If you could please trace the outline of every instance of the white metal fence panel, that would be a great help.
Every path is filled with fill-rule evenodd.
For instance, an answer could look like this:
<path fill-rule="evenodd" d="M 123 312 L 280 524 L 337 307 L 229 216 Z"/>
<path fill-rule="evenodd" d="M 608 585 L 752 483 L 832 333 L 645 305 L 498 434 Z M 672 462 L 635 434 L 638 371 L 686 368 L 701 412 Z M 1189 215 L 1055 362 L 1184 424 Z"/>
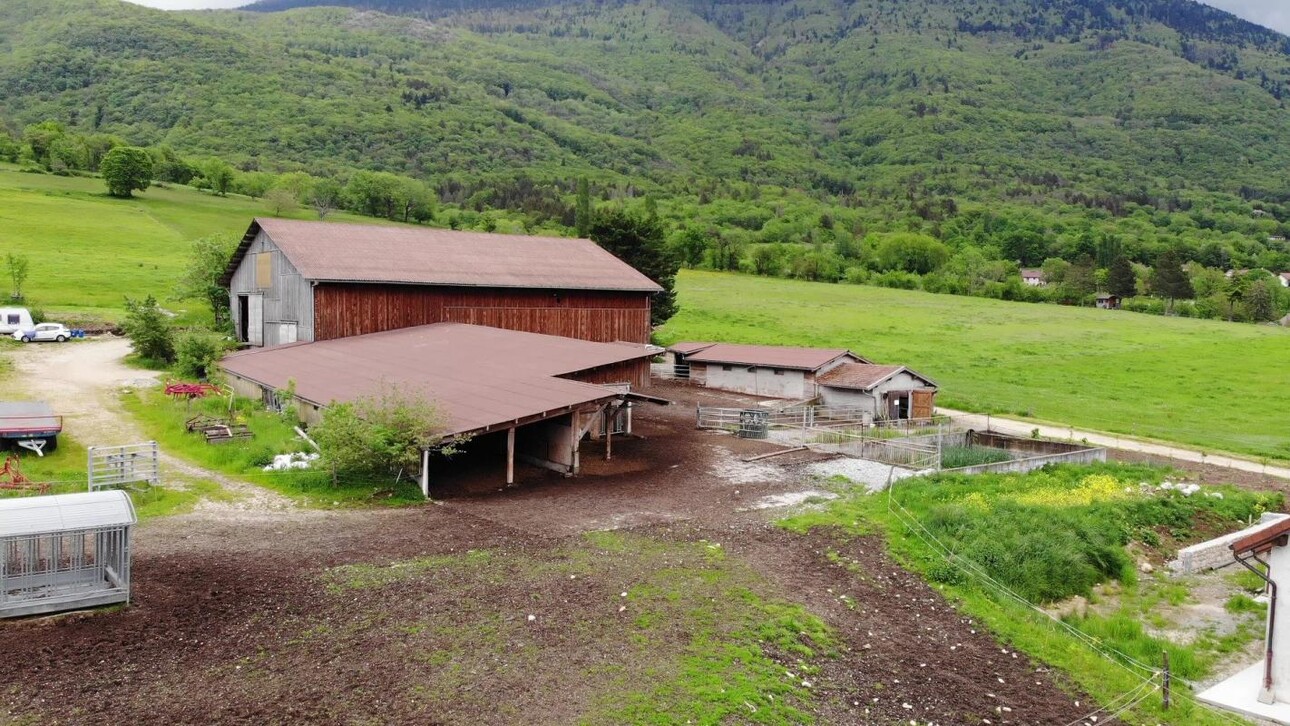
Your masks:
<path fill-rule="evenodd" d="M 151 441 L 146 443 L 118 446 L 107 446 L 89 447 L 88 452 L 88 482 L 90 491 L 133 484 L 159 485 L 161 481 L 159 459 L 159 448 L 157 442 Z"/>

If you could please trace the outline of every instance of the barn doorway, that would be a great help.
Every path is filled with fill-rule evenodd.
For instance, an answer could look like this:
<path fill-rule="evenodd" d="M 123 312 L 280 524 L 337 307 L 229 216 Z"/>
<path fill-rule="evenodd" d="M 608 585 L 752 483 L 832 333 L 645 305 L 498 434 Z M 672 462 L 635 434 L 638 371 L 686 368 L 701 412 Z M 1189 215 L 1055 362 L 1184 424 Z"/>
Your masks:
<path fill-rule="evenodd" d="M 248 332 L 249 324 L 249 302 L 248 295 L 237 295 L 237 324 L 238 342 L 243 343 L 249 342 L 249 336 Z"/>
<path fill-rule="evenodd" d="M 901 392 L 886 393 L 888 418 L 895 420 L 902 420 L 910 418 L 911 405 L 909 392 Z"/>

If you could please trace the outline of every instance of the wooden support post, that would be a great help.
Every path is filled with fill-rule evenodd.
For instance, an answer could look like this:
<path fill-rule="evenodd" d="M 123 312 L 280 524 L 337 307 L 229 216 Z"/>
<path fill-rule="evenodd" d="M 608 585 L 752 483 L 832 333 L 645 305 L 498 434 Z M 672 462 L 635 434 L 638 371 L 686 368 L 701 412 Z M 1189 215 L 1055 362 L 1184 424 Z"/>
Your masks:
<path fill-rule="evenodd" d="M 605 429 L 605 460 L 608 461 L 612 459 L 612 442 L 613 426 L 611 412 L 611 406 L 607 406 L 602 417 Z"/>
<path fill-rule="evenodd" d="M 1163 658 L 1162 685 L 1163 710 L 1169 710 L 1171 703 L 1171 673 L 1169 661 L 1169 655 L 1167 651 L 1162 652 Z"/>
<path fill-rule="evenodd" d="M 516 427 L 508 428 L 507 439 L 506 479 L 507 486 L 514 483 L 514 469 L 515 447 Z"/>

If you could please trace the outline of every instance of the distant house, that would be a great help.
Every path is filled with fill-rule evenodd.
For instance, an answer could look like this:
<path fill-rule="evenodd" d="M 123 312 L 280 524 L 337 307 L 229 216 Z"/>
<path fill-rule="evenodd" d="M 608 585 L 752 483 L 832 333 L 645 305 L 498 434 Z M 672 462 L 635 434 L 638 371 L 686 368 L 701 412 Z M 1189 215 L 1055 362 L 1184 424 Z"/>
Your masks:
<path fill-rule="evenodd" d="M 1099 293 L 1096 297 L 1096 307 L 1103 309 L 1120 309 L 1121 305 L 1121 298 L 1117 295 L 1106 293 Z"/>
<path fill-rule="evenodd" d="M 1021 279 L 1025 285 L 1038 287 L 1047 285 L 1042 269 L 1036 268 L 1022 268 L 1020 271 Z"/>
<path fill-rule="evenodd" d="M 858 407 L 868 415 L 893 419 L 924 419 L 932 417 L 937 384 L 929 378 L 903 366 L 856 363 L 846 363 L 821 374 L 817 379 L 821 403 L 829 407 Z"/>
<path fill-rule="evenodd" d="M 590 240 L 494 234 L 437 229 L 269 219 L 257 219 L 249 226 L 222 279 L 228 288 L 237 341 L 253 347 L 328 340 L 443 322 L 463 323 L 604 342 L 625 341 L 642 345 L 649 341 L 651 298 L 661 287 Z"/>
<path fill-rule="evenodd" d="M 710 388 L 773 398 L 808 399 L 817 396 L 816 377 L 845 363 L 866 363 L 870 362 L 844 349 L 830 349 L 686 342 L 669 347 L 667 354 L 669 362 L 685 371 L 690 380 Z"/>

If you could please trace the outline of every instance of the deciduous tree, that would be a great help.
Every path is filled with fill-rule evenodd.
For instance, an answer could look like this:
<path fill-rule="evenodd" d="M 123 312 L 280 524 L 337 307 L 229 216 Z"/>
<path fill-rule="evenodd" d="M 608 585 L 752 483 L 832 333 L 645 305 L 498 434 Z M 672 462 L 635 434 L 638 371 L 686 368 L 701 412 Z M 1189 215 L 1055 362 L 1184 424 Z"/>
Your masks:
<path fill-rule="evenodd" d="M 101 165 L 101 171 L 110 195 L 125 198 L 131 197 L 133 191 L 147 189 L 152 179 L 152 159 L 146 150 L 138 147 L 128 147 L 120 146 L 112 149 L 104 156 Z"/>

